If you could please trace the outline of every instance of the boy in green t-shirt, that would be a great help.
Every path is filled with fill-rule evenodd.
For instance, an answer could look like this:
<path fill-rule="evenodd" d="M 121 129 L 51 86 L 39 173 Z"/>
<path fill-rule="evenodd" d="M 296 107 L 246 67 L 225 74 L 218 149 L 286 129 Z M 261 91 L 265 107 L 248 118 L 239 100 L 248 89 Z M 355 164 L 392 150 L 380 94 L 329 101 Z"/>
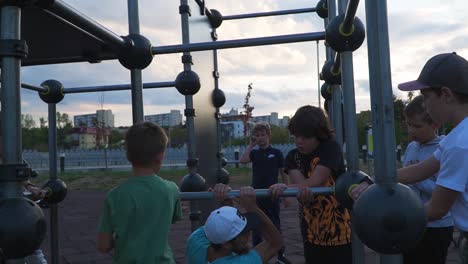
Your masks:
<path fill-rule="evenodd" d="M 97 240 L 97 249 L 105 254 L 114 248 L 113 263 L 117 264 L 122 263 L 175 263 L 167 238 L 170 225 L 181 218 L 181 212 L 178 187 L 175 183 L 161 179 L 157 174 L 161 168 L 168 139 L 164 131 L 158 126 L 150 122 L 136 123 L 129 129 L 125 137 L 127 158 L 132 165 L 133 176 L 123 183 L 109 192 L 105 200 Z"/>

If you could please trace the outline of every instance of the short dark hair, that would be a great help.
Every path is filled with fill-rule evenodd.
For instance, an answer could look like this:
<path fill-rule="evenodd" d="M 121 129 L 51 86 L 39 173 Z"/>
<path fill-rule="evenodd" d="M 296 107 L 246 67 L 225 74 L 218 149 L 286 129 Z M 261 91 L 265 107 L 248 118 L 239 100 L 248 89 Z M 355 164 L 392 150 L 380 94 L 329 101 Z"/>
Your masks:
<path fill-rule="evenodd" d="M 269 136 L 271 133 L 271 128 L 269 124 L 264 122 L 260 122 L 260 123 L 255 124 L 253 129 L 253 133 L 261 131 L 265 131 Z"/>
<path fill-rule="evenodd" d="M 332 130 L 327 116 L 324 111 L 320 108 L 311 105 L 307 105 L 299 108 L 289 122 L 288 129 L 291 135 L 298 136 L 302 136 L 308 138 L 315 137 L 321 141 L 332 139 L 334 135 Z"/>
<path fill-rule="evenodd" d="M 423 121 L 429 123 L 429 124 L 433 124 L 433 120 L 432 119 L 426 110 L 426 108 L 424 104 L 424 98 L 422 95 L 418 95 L 410 101 L 406 107 L 405 106 L 404 113 L 406 118 L 416 117 L 421 117 Z"/>
<path fill-rule="evenodd" d="M 453 94 L 457 101 L 461 104 L 468 104 L 468 95 L 466 94 L 456 92 L 452 91 Z M 441 96 L 442 92 L 442 90 L 441 92 L 442 87 L 432 87 L 428 88 L 421 90 L 422 95 L 423 94 L 426 92 L 431 92 L 436 93 L 437 96 Z"/>
<path fill-rule="evenodd" d="M 131 162 L 133 166 L 146 167 L 153 165 L 154 159 L 157 155 L 165 151 L 168 141 L 166 134 L 162 128 L 151 122 L 139 122 L 130 127 L 125 136 L 127 159 Z"/>

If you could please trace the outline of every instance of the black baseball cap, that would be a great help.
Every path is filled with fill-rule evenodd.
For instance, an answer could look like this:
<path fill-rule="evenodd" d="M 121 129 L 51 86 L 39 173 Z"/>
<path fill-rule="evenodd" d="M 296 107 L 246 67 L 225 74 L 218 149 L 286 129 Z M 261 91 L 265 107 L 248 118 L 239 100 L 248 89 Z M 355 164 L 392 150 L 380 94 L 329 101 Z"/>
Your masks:
<path fill-rule="evenodd" d="M 454 52 L 450 53 L 445 53 L 437 55 L 429 59 L 423 68 L 417 80 L 399 84 L 398 88 L 403 91 L 410 91 L 419 90 L 432 87 L 447 87 L 455 92 L 468 95 L 468 61 Z"/>

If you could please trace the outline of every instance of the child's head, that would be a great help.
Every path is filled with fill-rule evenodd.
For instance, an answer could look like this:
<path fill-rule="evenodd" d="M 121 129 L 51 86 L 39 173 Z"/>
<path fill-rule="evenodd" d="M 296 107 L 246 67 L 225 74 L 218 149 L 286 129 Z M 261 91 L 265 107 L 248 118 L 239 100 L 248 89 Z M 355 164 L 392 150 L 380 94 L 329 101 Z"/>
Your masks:
<path fill-rule="evenodd" d="M 409 102 L 404 111 L 405 116 L 408 129 L 408 133 L 412 140 L 414 140 L 420 143 L 424 143 L 431 140 L 436 136 L 436 132 L 439 126 L 435 123 L 427 112 L 424 103 L 424 99 L 422 95 L 418 95 L 410 102 Z"/>
<path fill-rule="evenodd" d="M 269 124 L 267 123 L 262 122 L 255 124 L 255 125 L 252 132 L 252 136 L 254 137 L 254 142 L 259 145 L 260 148 L 266 147 L 270 145 L 271 133 L 271 129 Z"/>
<path fill-rule="evenodd" d="M 401 84 L 398 86 L 400 90 L 407 91 L 420 90 L 423 95 L 427 111 L 433 120 L 437 123 L 442 124 L 448 122 L 457 123 L 463 119 L 468 107 L 468 61 L 455 53 L 444 53 L 432 57 L 424 66 L 417 80 Z"/>
<path fill-rule="evenodd" d="M 298 149 L 301 153 L 311 153 L 318 145 L 322 141 L 328 140 L 333 138 L 333 131 L 330 126 L 328 118 L 322 109 L 314 106 L 307 105 L 299 108 L 289 122 L 288 129 L 290 134 L 294 136 L 296 145 Z"/>
<path fill-rule="evenodd" d="M 160 167 L 161 164 L 164 157 L 164 153 L 168 142 L 168 139 L 163 129 L 151 122 L 141 122 L 130 127 L 125 136 L 127 159 L 131 162 L 133 167 L 148 168 Z"/>

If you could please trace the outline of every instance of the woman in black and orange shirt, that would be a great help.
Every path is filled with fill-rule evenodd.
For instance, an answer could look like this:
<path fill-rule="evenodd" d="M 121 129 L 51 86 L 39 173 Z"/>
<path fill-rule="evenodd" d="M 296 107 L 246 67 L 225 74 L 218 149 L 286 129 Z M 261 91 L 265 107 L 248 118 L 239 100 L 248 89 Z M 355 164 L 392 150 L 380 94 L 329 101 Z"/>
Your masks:
<path fill-rule="evenodd" d="M 334 136 L 327 117 L 322 109 L 312 106 L 303 106 L 297 110 L 290 122 L 288 128 L 295 141 L 296 149 L 291 150 L 285 158 L 285 170 L 290 178 L 291 185 L 277 184 L 270 187 L 273 196 L 277 197 L 288 187 L 324 187 L 333 186 L 338 176 L 345 172 L 343 154 L 340 145 L 334 140 Z M 351 223 L 349 211 L 341 205 L 333 195 L 321 195 L 302 203 L 300 207 L 300 214 L 301 230 L 304 246 L 304 256 L 307 263 L 321 264 L 319 263 L 340 264 L 352 263 L 351 234 Z"/>

